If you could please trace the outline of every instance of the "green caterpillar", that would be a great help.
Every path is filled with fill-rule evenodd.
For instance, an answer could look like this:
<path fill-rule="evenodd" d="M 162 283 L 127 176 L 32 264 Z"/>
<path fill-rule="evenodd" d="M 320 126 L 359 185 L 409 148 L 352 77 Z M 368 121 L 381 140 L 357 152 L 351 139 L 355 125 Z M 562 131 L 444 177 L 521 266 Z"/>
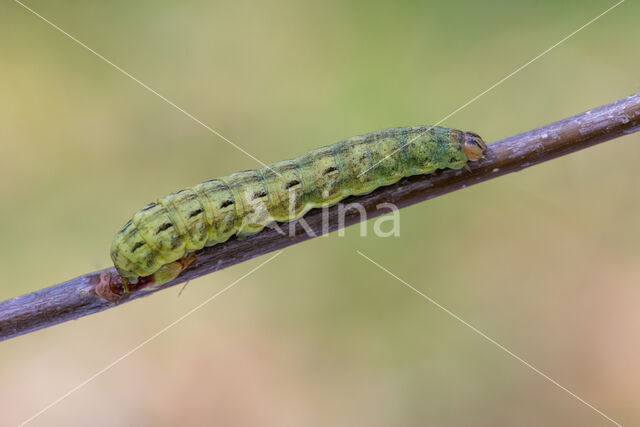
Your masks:
<path fill-rule="evenodd" d="M 431 173 L 442 168 L 459 169 L 465 167 L 468 161 L 478 161 L 483 155 L 487 148 L 481 137 L 474 133 L 439 127 L 417 126 L 388 129 L 350 138 L 334 144 L 314 150 L 294 159 L 276 163 L 264 168 L 235 173 L 229 176 L 204 182 L 195 186 L 169 195 L 142 208 L 116 235 L 111 248 L 111 256 L 120 278 L 107 278 L 97 292 L 107 299 L 116 300 L 135 289 L 160 286 L 176 277 L 194 258 L 194 251 L 223 242 L 235 235 L 240 237 L 256 233 L 273 221 L 291 221 L 301 216 L 310 209 L 334 204 L 348 196 L 366 194 L 381 186 L 390 185 L 407 176 Z"/>

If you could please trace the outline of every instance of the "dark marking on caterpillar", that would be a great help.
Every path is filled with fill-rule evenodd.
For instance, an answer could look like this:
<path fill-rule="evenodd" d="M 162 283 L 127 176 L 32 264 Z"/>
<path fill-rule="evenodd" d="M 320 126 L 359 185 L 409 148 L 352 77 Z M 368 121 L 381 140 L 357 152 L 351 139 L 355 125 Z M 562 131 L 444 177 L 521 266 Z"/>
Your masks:
<path fill-rule="evenodd" d="M 235 203 L 231 200 L 225 200 L 225 201 L 221 203 L 220 208 L 224 208 L 229 206 Z"/>
<path fill-rule="evenodd" d="M 266 191 L 261 191 L 253 194 L 253 198 L 254 200 L 260 198 L 268 196 Z"/>
<path fill-rule="evenodd" d="M 327 175 L 331 173 L 332 172 L 337 171 L 337 168 L 332 166 L 328 168 L 323 171 L 323 175 Z"/>
<path fill-rule="evenodd" d="M 167 230 L 168 228 L 173 227 L 173 224 L 171 223 L 163 223 L 163 224 L 159 226 L 155 234 L 157 235 L 163 231 Z"/>
<path fill-rule="evenodd" d="M 189 214 L 189 219 L 190 219 L 202 213 L 204 211 L 201 209 L 197 209 L 193 211 Z"/>
<path fill-rule="evenodd" d="M 173 236 L 171 240 L 171 247 L 172 249 L 176 249 L 180 246 L 182 242 L 180 241 L 182 240 L 181 238 L 177 236 Z"/>
<path fill-rule="evenodd" d="M 130 251 L 134 252 L 141 247 L 145 245 L 145 243 L 140 241 L 138 242 L 136 242 L 132 248 L 132 250 Z"/>
<path fill-rule="evenodd" d="M 128 229 L 132 224 L 132 220 L 129 220 L 121 229 L 119 232 L 122 233 Z"/>

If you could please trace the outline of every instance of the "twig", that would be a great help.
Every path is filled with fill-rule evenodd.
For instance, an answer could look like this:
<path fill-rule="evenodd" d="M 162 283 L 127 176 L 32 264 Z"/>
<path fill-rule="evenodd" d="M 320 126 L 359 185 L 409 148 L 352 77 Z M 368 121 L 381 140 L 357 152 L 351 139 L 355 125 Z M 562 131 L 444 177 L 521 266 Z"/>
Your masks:
<path fill-rule="evenodd" d="M 386 213 L 388 209 L 376 209 L 380 203 L 392 203 L 399 207 L 404 207 L 532 166 L 575 151 L 640 130 L 640 93 L 560 121 L 500 140 L 490 145 L 485 159 L 472 164 L 472 172 L 446 170 L 430 175 L 406 178 L 394 185 L 380 188 L 369 195 L 348 198 L 343 203 L 357 202 L 366 208 L 368 219 Z M 90 273 L 32 293 L 0 302 L 0 341 L 116 306 L 96 295 L 94 289 L 102 272 L 115 273 L 114 268 Z M 175 280 L 161 288 L 167 288 L 312 238 L 301 226 L 297 224 L 294 235 L 283 235 L 271 228 L 244 239 L 232 239 L 222 244 L 207 248 L 198 253 L 196 261 Z M 318 209 L 310 212 L 303 218 L 316 235 L 321 235 L 323 230 L 322 210 Z M 325 232 L 338 230 L 338 206 L 333 206 L 328 211 L 328 228 L 325 216 Z M 344 216 L 344 225 L 348 226 L 361 221 L 360 214 L 355 210 L 348 210 Z M 121 300 L 118 304 L 130 301 L 154 293 L 147 291 L 137 291 Z"/>

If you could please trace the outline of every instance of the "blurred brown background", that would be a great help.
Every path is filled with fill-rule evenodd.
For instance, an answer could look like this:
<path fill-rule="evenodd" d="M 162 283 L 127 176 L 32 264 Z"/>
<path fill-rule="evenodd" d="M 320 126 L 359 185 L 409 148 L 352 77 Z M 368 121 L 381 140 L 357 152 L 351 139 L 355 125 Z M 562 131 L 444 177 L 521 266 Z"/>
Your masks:
<path fill-rule="evenodd" d="M 640 423 L 640 287 L 640 242 L 639 133 L 503 178 L 402 210 L 400 238 L 360 237 L 358 227 L 296 246 L 36 419 L 33 424 L 220 425 L 608 425 L 608 421 L 355 254 L 359 249 L 622 424 Z M 57 1 L 29 0 L 28 5 L 266 163 L 296 156 L 310 149 L 379 128 L 434 123 L 615 3 L 610 1 L 555 2 L 551 1 L 347 2 Z M 25 293 L 110 265 L 108 252 L 113 235 L 136 209 L 172 190 L 259 165 L 12 1 L 0 3 L 0 239 L 1 300 Z M 177 287 L 102 313 L 0 343 L 0 425 L 20 423 L 261 262 L 265 257 L 191 282 L 179 299 Z M 491 141 L 573 114 L 639 91 L 639 5 L 629 0 L 442 124 L 475 131 Z"/>

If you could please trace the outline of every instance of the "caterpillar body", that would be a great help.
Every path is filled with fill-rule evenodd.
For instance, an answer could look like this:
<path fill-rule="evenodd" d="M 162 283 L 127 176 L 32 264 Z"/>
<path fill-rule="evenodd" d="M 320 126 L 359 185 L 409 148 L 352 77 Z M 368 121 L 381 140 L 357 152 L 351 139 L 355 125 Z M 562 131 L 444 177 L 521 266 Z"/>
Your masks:
<path fill-rule="evenodd" d="M 257 233 L 272 221 L 284 222 L 294 220 L 313 208 L 335 204 L 347 196 L 366 194 L 381 186 L 390 185 L 407 176 L 430 173 L 443 168 L 461 169 L 469 162 L 481 159 L 487 148 L 481 137 L 474 133 L 440 127 L 416 126 L 388 129 L 349 138 L 340 142 L 311 151 L 297 158 L 272 164 L 260 169 L 240 172 L 221 178 L 210 180 L 167 196 L 145 206 L 133 216 L 115 236 L 111 249 L 111 257 L 120 277 L 110 278 L 95 292 L 108 299 L 116 300 L 135 289 L 160 286 L 176 277 L 193 259 L 194 251 L 223 242 L 235 235 L 241 237 Z"/>

